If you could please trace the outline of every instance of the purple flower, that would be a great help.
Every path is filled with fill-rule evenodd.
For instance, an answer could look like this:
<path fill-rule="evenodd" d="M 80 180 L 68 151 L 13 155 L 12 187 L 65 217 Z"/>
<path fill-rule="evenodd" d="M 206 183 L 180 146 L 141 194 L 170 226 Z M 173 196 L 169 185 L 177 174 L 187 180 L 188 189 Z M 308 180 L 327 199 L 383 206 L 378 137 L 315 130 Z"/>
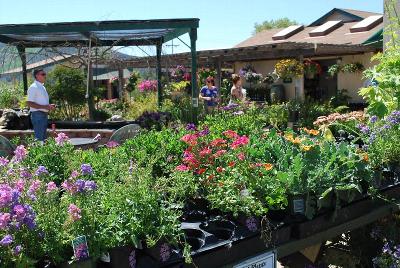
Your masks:
<path fill-rule="evenodd" d="M 75 170 L 73 172 L 72 170 L 71 177 L 72 178 L 77 178 L 79 176 L 79 172 Z"/>
<path fill-rule="evenodd" d="M 21 253 L 22 249 L 22 246 L 21 245 L 17 245 L 13 250 L 13 254 L 16 256 L 17 256 Z"/>
<path fill-rule="evenodd" d="M 202 129 L 204 130 L 202 130 L 198 133 L 199 137 L 205 136 L 209 134 L 210 132 L 208 126 L 206 126 Z"/>
<path fill-rule="evenodd" d="M 13 197 L 12 188 L 7 185 L 3 184 L 1 185 L 0 186 L 0 208 L 2 208 L 9 205 L 12 201 Z"/>
<path fill-rule="evenodd" d="M 0 245 L 4 246 L 8 246 L 9 245 L 13 242 L 13 238 L 12 236 L 8 234 L 9 235 L 5 235 L 1 241 L 0 239 Z"/>
<path fill-rule="evenodd" d="M 161 245 L 160 250 L 160 258 L 162 262 L 167 262 L 171 255 L 171 250 L 170 246 L 166 243 L 165 243 Z"/>
<path fill-rule="evenodd" d="M 27 155 L 27 151 L 25 147 L 22 145 L 21 145 L 17 147 L 14 152 L 14 158 L 15 162 L 19 162 L 25 159 Z"/>
<path fill-rule="evenodd" d="M 192 123 L 190 123 L 186 125 L 186 130 L 191 131 L 196 131 L 197 129 L 196 125 Z"/>
<path fill-rule="evenodd" d="M 39 166 L 35 173 L 36 176 L 39 176 L 43 174 L 47 174 L 49 173 L 46 168 L 47 167 L 41 166 Z"/>
<path fill-rule="evenodd" d="M 88 164 L 83 164 L 82 163 L 81 168 L 82 175 L 91 175 L 93 174 L 93 170 L 92 167 Z"/>
<path fill-rule="evenodd" d="M 360 123 L 357 127 L 359 128 L 362 133 L 367 134 L 371 131 L 370 130 L 368 126 L 361 124 Z"/>
<path fill-rule="evenodd" d="M 20 171 L 20 175 L 21 177 L 26 179 L 30 179 L 32 178 L 32 174 L 27 170 L 23 168 L 21 168 Z"/>
<path fill-rule="evenodd" d="M 378 117 L 374 115 L 375 116 L 371 116 L 370 119 L 370 123 L 374 124 L 375 123 L 378 121 Z"/>
<path fill-rule="evenodd" d="M 3 167 L 8 165 L 9 161 L 8 159 L 4 157 L 0 157 L 0 166 L 4 166 Z"/>
<path fill-rule="evenodd" d="M 13 211 L 18 220 L 20 220 L 24 219 L 24 218 L 26 214 L 25 208 L 21 205 L 20 206 L 19 204 L 14 206 Z"/>
<path fill-rule="evenodd" d="M 399 245 L 395 247 L 395 250 L 393 254 L 396 259 L 400 259 L 400 245 Z"/>
<path fill-rule="evenodd" d="M 75 186 L 77 190 L 77 192 L 83 192 L 85 187 L 85 181 L 80 179 L 79 179 L 75 182 Z"/>
<path fill-rule="evenodd" d="M 57 145 L 61 146 L 65 144 L 65 142 L 69 141 L 69 137 L 64 133 L 59 133 L 55 139 Z"/>
<path fill-rule="evenodd" d="M 246 227 L 247 227 L 249 231 L 254 232 L 258 230 L 257 221 L 255 217 L 250 217 L 246 219 Z"/>
<path fill-rule="evenodd" d="M 383 247 L 382 250 L 382 252 L 387 254 L 391 254 L 391 251 L 389 243 L 386 242 Z"/>
<path fill-rule="evenodd" d="M 96 190 L 97 186 L 97 184 L 93 181 L 86 181 L 85 184 L 84 188 L 86 192 L 87 191 L 92 191 Z"/>

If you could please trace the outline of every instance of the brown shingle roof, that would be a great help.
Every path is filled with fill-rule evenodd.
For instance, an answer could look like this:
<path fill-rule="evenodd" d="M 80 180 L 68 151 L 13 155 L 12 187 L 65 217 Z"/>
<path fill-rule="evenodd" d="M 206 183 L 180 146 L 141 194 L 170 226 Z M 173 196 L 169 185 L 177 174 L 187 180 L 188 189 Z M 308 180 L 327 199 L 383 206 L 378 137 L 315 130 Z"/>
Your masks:
<path fill-rule="evenodd" d="M 344 11 L 360 17 L 362 18 L 366 18 L 370 16 L 377 15 L 381 15 L 383 14 L 372 12 L 362 11 L 358 10 L 348 9 L 340 9 Z"/>
<path fill-rule="evenodd" d="M 358 22 L 352 22 L 348 23 L 345 23 L 340 27 L 325 36 L 311 37 L 309 36 L 309 32 L 318 27 L 317 26 L 311 27 L 305 27 L 305 29 L 298 33 L 284 40 L 273 41 L 272 36 L 283 29 L 277 29 L 267 30 L 260 32 L 235 46 L 236 47 L 243 47 L 254 46 L 277 43 L 288 42 L 310 43 L 333 44 L 351 44 L 356 45 L 361 44 L 364 42 L 379 30 L 383 28 L 383 23 L 380 24 L 368 31 L 356 33 L 350 33 L 350 28 Z"/>

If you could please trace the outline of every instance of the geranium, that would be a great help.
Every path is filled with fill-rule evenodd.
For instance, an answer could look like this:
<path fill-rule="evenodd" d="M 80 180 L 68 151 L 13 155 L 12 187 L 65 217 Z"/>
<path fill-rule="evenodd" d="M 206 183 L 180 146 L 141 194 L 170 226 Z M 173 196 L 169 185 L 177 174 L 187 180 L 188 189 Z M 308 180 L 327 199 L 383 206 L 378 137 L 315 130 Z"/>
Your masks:
<path fill-rule="evenodd" d="M 231 130 L 226 130 L 228 131 L 224 131 L 223 134 L 223 135 L 227 137 L 227 138 L 234 139 L 238 138 L 239 136 L 235 131 Z"/>
<path fill-rule="evenodd" d="M 181 139 L 181 140 L 191 146 L 195 146 L 197 143 L 197 135 L 193 134 L 188 134 L 184 135 Z"/>
<path fill-rule="evenodd" d="M 176 170 L 179 171 L 187 171 L 191 169 L 187 166 L 185 165 L 184 165 L 180 165 L 176 167 Z"/>
<path fill-rule="evenodd" d="M 236 149 L 240 147 L 248 144 L 249 142 L 249 138 L 246 136 L 241 136 L 239 137 L 238 137 L 234 140 L 230 146 L 232 149 Z"/>

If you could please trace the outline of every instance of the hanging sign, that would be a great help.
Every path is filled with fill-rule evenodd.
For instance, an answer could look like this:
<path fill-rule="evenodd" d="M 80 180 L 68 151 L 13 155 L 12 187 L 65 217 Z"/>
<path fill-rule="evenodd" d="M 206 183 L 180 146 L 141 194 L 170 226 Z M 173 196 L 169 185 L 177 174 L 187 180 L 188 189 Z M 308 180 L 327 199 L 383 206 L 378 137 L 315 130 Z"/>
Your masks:
<path fill-rule="evenodd" d="M 248 259 L 232 267 L 235 268 L 276 268 L 276 251 L 271 251 L 259 255 L 250 259 Z"/>
<path fill-rule="evenodd" d="M 198 98 L 192 98 L 192 106 L 194 107 L 198 107 Z"/>

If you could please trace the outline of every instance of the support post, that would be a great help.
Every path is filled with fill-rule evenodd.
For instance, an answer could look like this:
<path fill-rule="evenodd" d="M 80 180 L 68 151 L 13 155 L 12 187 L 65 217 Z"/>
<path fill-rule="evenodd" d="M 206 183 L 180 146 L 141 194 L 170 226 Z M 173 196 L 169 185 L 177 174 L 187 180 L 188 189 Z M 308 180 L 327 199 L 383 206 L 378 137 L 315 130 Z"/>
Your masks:
<path fill-rule="evenodd" d="M 196 28 L 192 28 L 190 32 L 191 50 L 191 75 L 192 97 L 192 119 L 194 123 L 197 123 L 198 117 L 199 95 L 197 81 L 197 55 L 196 48 L 197 34 L 197 30 Z"/>
<path fill-rule="evenodd" d="M 295 85 L 295 89 L 298 91 L 294 93 L 296 94 L 297 92 L 297 97 L 295 94 L 295 99 L 300 101 L 304 101 L 305 97 L 304 84 L 304 73 L 303 75 L 297 78 L 296 77 Z M 304 59 L 303 55 L 302 54 L 299 58 L 300 63 L 303 63 Z"/>
<path fill-rule="evenodd" d="M 24 95 L 28 94 L 27 93 L 28 87 L 27 70 L 27 66 L 26 53 L 25 47 L 21 45 L 18 45 L 17 48 L 22 64 L 22 75 L 23 81 Z"/>
<path fill-rule="evenodd" d="M 119 67 L 118 70 L 118 91 L 119 99 L 122 100 L 123 100 L 123 96 L 124 82 L 123 70 L 122 67 Z"/>
<path fill-rule="evenodd" d="M 156 67 L 157 79 L 157 93 L 158 107 L 160 108 L 162 105 L 163 100 L 162 91 L 162 85 L 161 80 L 162 74 L 161 59 L 162 47 L 162 43 L 160 42 L 161 43 L 157 43 L 156 47 L 157 61 Z"/>

